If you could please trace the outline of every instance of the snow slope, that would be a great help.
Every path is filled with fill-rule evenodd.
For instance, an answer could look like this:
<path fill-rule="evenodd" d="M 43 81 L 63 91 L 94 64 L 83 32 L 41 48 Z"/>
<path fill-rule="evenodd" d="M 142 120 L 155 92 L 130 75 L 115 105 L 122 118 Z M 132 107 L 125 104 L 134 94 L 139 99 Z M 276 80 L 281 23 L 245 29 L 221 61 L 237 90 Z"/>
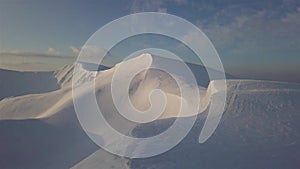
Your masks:
<path fill-rule="evenodd" d="M 300 107 L 299 103 L 300 95 L 300 85 L 294 84 L 271 82 L 262 81 L 230 80 L 228 83 L 228 97 L 227 108 L 217 129 L 211 138 L 205 144 L 199 144 L 197 141 L 206 116 L 206 112 L 199 115 L 196 124 L 190 133 L 177 147 L 166 153 L 152 158 L 144 159 L 132 159 L 129 163 L 129 168 L 133 169 L 148 168 L 164 169 L 169 168 L 175 169 L 188 168 L 201 168 L 205 169 L 226 168 L 241 168 L 246 169 L 257 168 L 261 169 L 266 168 L 285 168 L 294 169 L 299 168 L 300 164 L 298 158 L 300 154 L 300 133 L 299 135 Z M 133 135 L 140 137 L 143 136 L 151 136 L 155 130 L 161 130 L 161 126 L 169 122 L 168 118 L 151 124 L 137 126 L 133 131 Z"/>
<path fill-rule="evenodd" d="M 71 89 L 72 85 L 72 78 L 74 65 L 69 65 L 54 73 L 61 88 L 53 92 L 37 94 L 32 94 L 23 96 L 7 98 L 0 102 L 0 119 L 36 119 L 49 117 L 57 113 L 61 108 L 73 106 Z M 180 96 L 179 89 L 172 77 L 163 71 L 151 69 L 140 73 L 133 79 L 130 90 L 131 92 L 131 99 L 133 103 L 137 108 L 144 109 L 148 107 L 149 103 L 146 98 L 153 89 L 160 89 L 166 92 L 169 99 L 164 115 L 160 118 L 173 117 L 178 113 L 172 111 L 177 108 L 173 106 L 180 104 Z M 98 100 L 108 100 L 105 102 L 112 102 L 111 98 L 110 89 L 111 80 L 115 70 L 120 65 L 116 65 L 114 68 L 98 72 L 82 69 L 79 81 L 83 79 L 88 79 L 92 80 L 92 75 L 97 74 L 96 82 L 96 89 Z M 102 109 L 110 112 L 114 109 L 117 114 L 113 104 L 104 104 Z M 129 64 L 134 65 L 143 57 L 128 60 Z M 87 90 L 84 85 L 82 88 L 82 95 Z M 204 87 L 199 87 L 199 90 L 204 90 Z M 34 104 L 38 105 L 40 106 L 31 106 Z M 103 104 L 101 101 L 99 104 Z"/>
<path fill-rule="evenodd" d="M 73 104 L 71 82 L 74 65 L 69 65 L 54 74 L 61 88 L 51 92 L 8 98 L 0 101 L 0 168 L 7 168 L 11 169 L 18 168 L 68 168 L 72 167 L 77 169 L 110 168 L 151 169 L 188 168 L 194 169 L 202 168 L 206 169 L 225 168 L 296 168 L 300 165 L 297 159 L 300 154 L 299 150 L 300 108 L 299 102 L 300 96 L 300 84 L 294 84 L 264 81 L 242 80 L 228 80 L 228 86 L 227 107 L 220 124 L 211 138 L 203 144 L 198 144 L 198 138 L 202 127 L 207 115 L 206 111 L 213 96 L 217 96 L 219 92 L 218 81 L 211 81 L 207 89 L 199 85 L 199 91 L 202 98 L 199 109 L 199 114 L 195 125 L 190 133 L 178 146 L 164 154 L 155 157 L 144 159 L 128 159 L 115 156 L 101 149 L 90 140 L 82 129 L 77 119 Z M 132 80 L 130 88 L 130 97 L 133 105 L 142 110 L 148 107 L 149 103 L 145 98 L 152 89 L 160 89 L 167 93 L 169 101 L 166 109 L 160 119 L 151 123 L 139 124 L 127 121 L 120 115 L 112 103 L 110 88 L 112 76 L 117 67 L 124 63 L 120 63 L 113 68 L 97 72 L 82 69 L 81 79 L 92 79 L 91 75 L 96 74 L 96 94 L 99 105 L 107 121 L 117 130 L 125 134 L 141 137 L 145 137 L 156 134 L 171 125 L 177 115 L 177 108 L 180 98 L 178 86 L 173 83 L 174 79 L 164 72 L 157 70 L 148 70 L 140 73 Z M 133 65 L 140 63 L 139 59 L 143 59 L 143 55 L 128 61 L 126 64 Z M 84 97 L 87 92 L 92 92 L 89 88 L 82 87 L 82 92 L 73 97 Z M 154 64 L 158 63 L 155 58 L 151 58 Z M 102 140 L 110 143 L 113 140 Z"/>
<path fill-rule="evenodd" d="M 127 159 L 122 161 L 131 169 L 177 169 L 188 168 L 192 169 L 241 168 L 256 168 L 260 169 L 269 168 L 279 169 L 284 168 L 295 169 L 299 168 L 300 164 L 298 158 L 300 154 L 300 133 L 299 135 L 300 107 L 299 103 L 300 95 L 300 85 L 276 82 L 245 80 L 228 80 L 228 99 L 227 108 L 222 118 L 221 122 L 213 136 L 205 144 L 198 144 L 198 138 L 208 112 L 205 111 L 199 115 L 194 127 L 185 139 L 173 149 L 161 155 L 150 158 L 142 159 Z M 132 130 L 131 134 L 137 137 L 148 137 L 159 133 L 165 130 L 168 126 L 172 124 L 173 118 L 160 120 L 147 124 L 139 125 Z M 116 164 L 116 161 L 107 161 L 107 163 L 98 160 L 106 153 L 101 149 L 72 168 L 81 169 L 85 168 L 94 169 L 101 168 L 102 164 Z M 150 147 L 145 147 L 145 151 Z M 218 91 L 213 94 L 217 95 Z"/>

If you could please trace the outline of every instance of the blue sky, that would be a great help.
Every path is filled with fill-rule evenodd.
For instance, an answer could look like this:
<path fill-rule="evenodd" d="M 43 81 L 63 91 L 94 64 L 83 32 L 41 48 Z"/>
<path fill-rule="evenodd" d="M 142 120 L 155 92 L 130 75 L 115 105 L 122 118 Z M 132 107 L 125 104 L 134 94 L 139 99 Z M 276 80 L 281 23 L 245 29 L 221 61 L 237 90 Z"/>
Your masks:
<path fill-rule="evenodd" d="M 272 77 L 280 76 L 279 78 L 298 76 L 295 72 L 299 72 L 300 58 L 299 54 L 300 52 L 300 0 L 270 0 L 266 1 L 258 0 L 217 0 L 213 1 L 195 0 L 122 0 L 118 1 L 106 0 L 95 1 L 89 0 L 85 1 L 63 0 L 59 1 L 21 0 L 1 0 L 0 5 L 0 55 L 33 55 L 72 57 L 76 57 L 77 48 L 80 48 L 90 36 L 102 26 L 109 22 L 122 16 L 137 12 L 152 11 L 166 12 L 183 18 L 193 23 L 203 30 L 211 40 L 215 46 L 223 62 L 225 69 L 231 73 L 241 76 L 258 77 Z"/>

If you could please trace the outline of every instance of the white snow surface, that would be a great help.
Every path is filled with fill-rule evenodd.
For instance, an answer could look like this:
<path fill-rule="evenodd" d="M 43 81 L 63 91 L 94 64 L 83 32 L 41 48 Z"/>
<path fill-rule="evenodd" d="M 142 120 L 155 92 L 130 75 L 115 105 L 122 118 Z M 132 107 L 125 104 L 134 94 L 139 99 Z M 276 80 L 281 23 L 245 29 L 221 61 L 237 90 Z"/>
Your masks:
<path fill-rule="evenodd" d="M 189 134 L 180 144 L 170 151 L 155 157 L 144 159 L 134 159 L 122 158 L 111 154 L 96 146 L 83 132 L 77 120 L 73 104 L 73 97 L 81 97 L 92 90 L 83 86 L 82 92 L 75 96 L 72 96 L 72 80 L 74 65 L 69 65 L 54 73 L 60 88 L 53 91 L 6 98 L 0 101 L 0 124 L 2 128 L 0 139 L 0 148 L 10 153 L 5 160 L 0 161 L 0 168 L 20 168 L 20 166 L 31 168 L 67 168 L 71 167 L 75 169 L 121 168 L 130 169 L 175 169 L 188 168 L 192 169 L 239 168 L 296 168 L 300 165 L 298 161 L 300 144 L 299 145 L 300 136 L 299 132 L 300 126 L 300 84 L 252 80 L 227 80 L 227 97 L 226 110 L 216 131 L 206 143 L 200 145 L 197 141 L 204 122 L 212 95 L 219 95 L 218 80 L 211 81 L 207 89 L 203 87 L 198 88 L 201 98 L 196 124 Z M 164 113 L 156 121 L 145 124 L 139 124 L 128 122 L 120 116 L 112 102 L 110 91 L 110 84 L 116 67 L 125 63 L 120 63 L 113 68 L 97 72 L 90 72 L 82 68 L 82 79 L 92 79 L 92 75 L 96 75 L 96 84 L 95 89 L 98 103 L 108 122 L 115 128 L 121 132 L 132 136 L 145 137 L 157 134 L 171 125 L 175 118 L 186 118 L 177 116 L 181 98 L 179 90 L 173 78 L 165 72 L 158 70 L 147 70 L 138 74 L 131 82 L 130 97 L 134 106 L 142 111 L 149 107 L 149 102 L 145 98 L 152 89 L 160 89 L 165 92 L 168 100 Z M 129 66 L 135 66 L 143 56 L 126 61 Z M 37 144 L 40 138 L 44 146 L 37 148 L 32 145 L 22 150 L 28 144 Z M 28 151 L 37 151 L 29 156 L 32 156 L 24 161 Z M 45 151 L 49 151 L 48 158 L 42 155 Z M 16 138 L 22 140 L 22 143 L 15 143 Z M 36 135 L 43 132 L 42 139 Z M 20 144 L 20 148 L 14 148 L 15 144 Z M 31 133 L 31 127 L 36 129 Z M 43 133 L 46 127 L 48 133 Z M 113 140 L 103 140 L 108 143 Z M 49 147 L 45 145 L 51 145 L 56 148 Z M 4 156 L 4 153 L 0 153 L 0 157 Z M 14 158 L 17 154 L 21 157 Z M 14 164 L 8 163 L 15 160 Z M 59 141 L 53 141 L 54 137 Z M 99 129 L 99 133 L 104 132 Z M 10 133 L 20 133 L 19 135 Z M 13 127 L 18 125 L 22 127 Z"/>

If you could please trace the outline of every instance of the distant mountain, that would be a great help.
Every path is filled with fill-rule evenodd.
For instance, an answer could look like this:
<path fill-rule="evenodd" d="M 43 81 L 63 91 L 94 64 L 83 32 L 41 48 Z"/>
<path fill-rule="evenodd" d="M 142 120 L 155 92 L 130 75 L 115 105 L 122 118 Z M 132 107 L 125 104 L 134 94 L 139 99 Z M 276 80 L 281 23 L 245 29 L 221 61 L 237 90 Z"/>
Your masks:
<path fill-rule="evenodd" d="M 82 67 L 87 70 L 92 71 L 100 71 L 110 69 L 110 67 L 102 65 L 99 65 L 99 66 L 93 63 L 83 62 L 77 62 L 83 65 L 82 66 Z M 95 68 L 96 66 L 96 70 Z"/>
<path fill-rule="evenodd" d="M 191 63 L 187 62 L 182 63 L 182 62 L 175 59 L 171 59 L 163 57 L 157 56 L 152 56 L 153 58 L 153 62 L 155 65 L 162 66 L 162 67 L 167 64 L 173 66 L 174 68 L 179 67 L 183 64 L 186 64 L 188 67 L 192 72 L 193 73 L 198 84 L 199 85 L 207 88 L 210 81 L 213 80 L 220 80 L 222 76 L 223 73 L 224 73 L 227 79 L 239 79 L 225 72 L 218 72 L 220 71 L 215 70 L 212 68 L 208 68 L 202 65 L 196 64 Z M 210 79 L 208 75 L 208 69 L 214 77 L 215 78 Z"/>
<path fill-rule="evenodd" d="M 20 96 L 28 94 L 34 94 L 48 92 L 56 90 L 60 88 L 55 77 L 54 76 L 54 72 L 21 72 L 9 70 L 6 70 L 0 69 L 0 90 L 1 88 L 0 95 L 0 100 L 7 97 L 13 97 Z"/>

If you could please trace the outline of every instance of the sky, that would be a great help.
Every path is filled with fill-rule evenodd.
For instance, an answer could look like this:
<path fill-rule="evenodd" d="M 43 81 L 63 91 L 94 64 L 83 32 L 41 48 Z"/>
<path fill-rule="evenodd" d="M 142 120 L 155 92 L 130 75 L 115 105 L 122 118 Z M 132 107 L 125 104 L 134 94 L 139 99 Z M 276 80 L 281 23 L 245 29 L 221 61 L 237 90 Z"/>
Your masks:
<path fill-rule="evenodd" d="M 41 64 L 53 59 L 49 68 L 62 65 L 75 60 L 81 47 L 94 32 L 109 22 L 126 15 L 138 12 L 163 12 L 179 16 L 198 26 L 208 37 L 214 45 L 220 56 L 226 71 L 239 77 L 300 82 L 299 68 L 300 62 L 300 0 L 216 0 L 210 1 L 206 0 L 121 0 L 117 1 L 107 0 L 91 1 L 62 0 L 58 1 L 48 0 L 0 0 L 0 66 L 6 63 L 7 67 L 14 62 L 33 62 Z"/>

